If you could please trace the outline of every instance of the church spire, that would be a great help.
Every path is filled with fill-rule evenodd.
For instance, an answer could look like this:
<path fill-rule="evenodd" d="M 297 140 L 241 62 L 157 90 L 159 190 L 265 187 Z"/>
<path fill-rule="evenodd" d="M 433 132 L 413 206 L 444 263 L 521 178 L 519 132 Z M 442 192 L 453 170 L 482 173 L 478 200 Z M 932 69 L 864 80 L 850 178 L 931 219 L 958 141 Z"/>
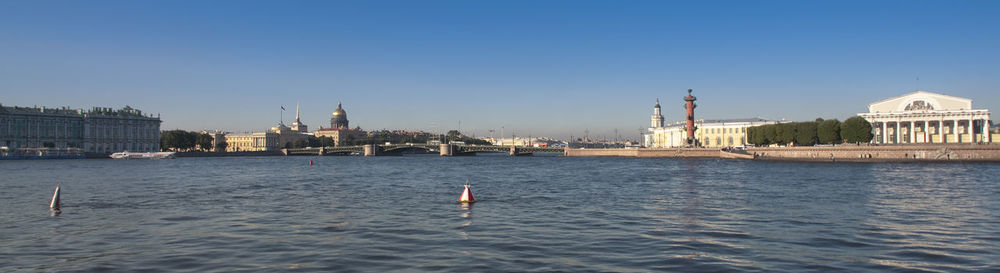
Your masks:
<path fill-rule="evenodd" d="M 299 102 L 297 102 L 296 109 L 296 122 L 300 122 L 300 115 Z"/>

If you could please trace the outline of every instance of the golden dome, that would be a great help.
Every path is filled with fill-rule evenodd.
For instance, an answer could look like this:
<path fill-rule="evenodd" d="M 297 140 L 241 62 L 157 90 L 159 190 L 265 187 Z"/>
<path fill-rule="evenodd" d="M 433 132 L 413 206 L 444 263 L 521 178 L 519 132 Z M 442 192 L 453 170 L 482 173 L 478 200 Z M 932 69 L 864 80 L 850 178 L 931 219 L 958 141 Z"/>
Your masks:
<path fill-rule="evenodd" d="M 346 112 L 343 110 L 340 102 L 338 102 L 338 108 L 331 114 L 334 116 L 339 116 L 346 115 Z"/>

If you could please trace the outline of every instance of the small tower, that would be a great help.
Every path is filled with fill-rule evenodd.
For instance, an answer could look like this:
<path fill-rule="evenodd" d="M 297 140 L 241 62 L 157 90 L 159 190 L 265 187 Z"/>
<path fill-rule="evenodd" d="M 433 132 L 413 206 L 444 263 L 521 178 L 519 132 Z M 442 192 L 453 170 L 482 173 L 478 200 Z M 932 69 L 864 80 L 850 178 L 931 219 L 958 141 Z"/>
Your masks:
<path fill-rule="evenodd" d="M 661 107 L 659 102 L 657 98 L 654 108 L 654 112 L 651 118 L 651 127 L 654 128 L 659 128 L 663 127 L 664 118 L 663 117 L 661 113 Z"/>
<path fill-rule="evenodd" d="M 695 127 L 694 126 L 694 108 L 697 106 L 693 103 L 697 98 L 691 95 L 692 89 L 688 89 L 689 95 L 683 98 L 686 102 L 685 106 L 686 110 L 686 125 L 687 139 L 687 143 L 692 145 L 696 144 L 694 136 Z"/>

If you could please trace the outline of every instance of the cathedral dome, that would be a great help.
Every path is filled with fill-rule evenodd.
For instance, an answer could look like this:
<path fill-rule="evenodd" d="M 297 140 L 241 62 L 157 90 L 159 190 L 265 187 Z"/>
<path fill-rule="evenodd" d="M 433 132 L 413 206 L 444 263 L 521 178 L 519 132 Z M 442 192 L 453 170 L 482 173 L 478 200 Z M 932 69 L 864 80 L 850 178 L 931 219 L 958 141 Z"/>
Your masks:
<path fill-rule="evenodd" d="M 332 114 L 331 123 L 331 128 L 339 128 L 344 129 L 349 128 L 349 123 L 346 115 L 346 111 L 343 110 L 341 103 L 338 102 L 338 107 Z"/>
<path fill-rule="evenodd" d="M 338 108 L 331 114 L 334 116 L 346 116 L 346 112 L 342 109 L 341 103 L 338 102 Z"/>

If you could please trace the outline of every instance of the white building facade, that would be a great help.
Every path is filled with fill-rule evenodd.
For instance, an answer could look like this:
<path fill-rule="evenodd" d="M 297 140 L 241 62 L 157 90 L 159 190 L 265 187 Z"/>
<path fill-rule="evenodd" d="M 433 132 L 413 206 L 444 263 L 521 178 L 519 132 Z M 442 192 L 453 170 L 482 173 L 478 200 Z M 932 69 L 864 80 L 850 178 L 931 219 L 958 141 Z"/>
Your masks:
<path fill-rule="evenodd" d="M 958 143 L 992 143 L 992 137 L 989 131 L 990 113 L 988 109 L 973 109 L 971 99 L 957 97 L 923 91 L 917 91 L 908 94 L 883 100 L 869 104 L 869 112 L 857 114 L 872 124 L 873 132 L 872 143 L 881 144 Z"/>

